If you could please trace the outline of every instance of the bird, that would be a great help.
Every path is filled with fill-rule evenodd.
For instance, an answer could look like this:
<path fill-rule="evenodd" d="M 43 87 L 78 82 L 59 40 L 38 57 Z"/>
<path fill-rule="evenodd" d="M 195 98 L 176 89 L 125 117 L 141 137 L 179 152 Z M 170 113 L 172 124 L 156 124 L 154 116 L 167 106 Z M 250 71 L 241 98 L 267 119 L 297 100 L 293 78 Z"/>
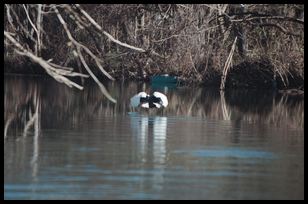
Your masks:
<path fill-rule="evenodd" d="M 164 108 L 168 106 L 168 101 L 167 96 L 159 92 L 155 92 L 151 95 L 150 95 L 145 92 L 140 92 L 132 97 L 130 100 L 130 105 L 133 107 L 140 107 L 149 109 L 152 108 Z"/>

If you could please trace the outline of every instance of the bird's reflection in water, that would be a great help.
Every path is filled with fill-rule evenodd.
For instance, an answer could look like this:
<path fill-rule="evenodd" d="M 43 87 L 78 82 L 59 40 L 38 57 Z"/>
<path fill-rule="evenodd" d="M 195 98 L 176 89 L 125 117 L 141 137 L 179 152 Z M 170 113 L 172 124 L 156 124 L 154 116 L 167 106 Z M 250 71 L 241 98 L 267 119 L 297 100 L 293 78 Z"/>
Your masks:
<path fill-rule="evenodd" d="M 131 128 L 133 132 L 134 137 L 137 141 L 137 153 L 140 157 L 140 171 L 144 170 L 146 172 L 148 168 L 153 169 L 152 175 L 142 182 L 145 186 L 149 182 L 155 190 L 161 191 L 163 187 L 165 170 L 166 156 L 166 146 L 167 124 L 167 117 L 159 116 L 155 116 L 141 115 L 135 112 L 131 115 Z"/>
<path fill-rule="evenodd" d="M 162 165 L 165 163 L 166 151 L 166 145 L 167 123 L 167 117 L 161 116 L 152 116 L 140 114 L 136 112 L 130 112 L 131 123 L 131 127 L 133 134 L 137 141 L 138 145 L 138 152 L 142 159 L 142 162 L 150 162 L 155 164 Z"/>

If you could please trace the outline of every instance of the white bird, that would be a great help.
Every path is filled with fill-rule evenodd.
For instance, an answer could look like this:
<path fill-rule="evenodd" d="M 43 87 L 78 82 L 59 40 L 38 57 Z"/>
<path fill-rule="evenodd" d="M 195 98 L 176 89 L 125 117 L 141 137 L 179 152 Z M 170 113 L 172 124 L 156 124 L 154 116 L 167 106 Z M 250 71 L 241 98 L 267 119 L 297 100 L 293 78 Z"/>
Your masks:
<path fill-rule="evenodd" d="M 163 94 L 159 92 L 155 92 L 151 95 L 148 95 L 148 94 L 144 92 L 141 92 L 137 94 L 130 99 L 130 105 L 133 107 L 137 107 L 139 106 L 143 108 L 158 108 L 167 107 L 168 103 L 168 101 L 167 97 Z"/>

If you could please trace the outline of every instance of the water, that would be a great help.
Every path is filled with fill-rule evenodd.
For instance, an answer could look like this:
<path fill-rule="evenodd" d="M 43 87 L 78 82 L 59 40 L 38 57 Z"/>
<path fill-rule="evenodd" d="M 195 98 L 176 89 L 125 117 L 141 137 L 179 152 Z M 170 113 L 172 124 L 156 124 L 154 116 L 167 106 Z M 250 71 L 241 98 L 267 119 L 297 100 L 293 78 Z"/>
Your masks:
<path fill-rule="evenodd" d="M 113 105 L 104 98 L 95 84 L 88 84 L 82 92 L 65 86 L 49 79 L 10 77 L 6 76 L 4 84 L 4 114 L 6 138 L 4 144 L 4 199 L 304 199 L 304 101 L 297 98 L 278 95 L 270 92 L 235 91 L 222 94 L 215 90 L 195 88 L 155 88 L 168 96 L 170 106 L 161 113 L 133 112 L 129 107 L 129 98 L 141 90 L 149 91 L 151 85 L 132 83 L 110 83 L 107 87 L 110 92 L 118 101 L 117 105 Z M 28 123 L 28 130 L 24 130 Z"/>

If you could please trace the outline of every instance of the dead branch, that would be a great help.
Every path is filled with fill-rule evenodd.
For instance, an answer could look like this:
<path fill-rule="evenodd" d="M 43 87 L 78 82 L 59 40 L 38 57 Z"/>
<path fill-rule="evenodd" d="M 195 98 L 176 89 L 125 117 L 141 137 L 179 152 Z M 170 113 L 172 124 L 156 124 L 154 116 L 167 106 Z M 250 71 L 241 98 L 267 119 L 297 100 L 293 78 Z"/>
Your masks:
<path fill-rule="evenodd" d="M 15 11 L 13 10 L 15 9 L 11 9 L 7 4 L 5 4 L 7 8 L 7 11 L 10 11 L 13 15 L 16 21 L 17 25 L 16 27 L 14 23 L 13 24 L 13 20 L 11 16 L 9 14 L 8 18 L 12 20 L 10 21 L 9 21 L 11 25 L 15 32 L 19 31 L 19 32 L 23 31 L 22 32 L 28 37 L 29 37 L 29 38 L 32 42 L 36 43 L 36 41 L 32 35 L 30 35 L 29 31 L 24 27 Z M 22 30 L 20 31 L 18 30 Z"/>
<path fill-rule="evenodd" d="M 55 11 L 60 22 L 63 26 L 69 39 L 77 48 L 79 47 L 86 51 L 95 61 L 95 62 L 99 68 L 103 73 L 103 74 L 109 78 L 109 79 L 114 80 L 114 78 L 107 72 L 104 69 L 100 63 L 101 59 L 100 59 L 93 54 L 87 47 L 78 42 L 73 38 L 71 33 L 70 32 L 66 23 L 64 20 L 56 7 L 54 7 Z"/>
<path fill-rule="evenodd" d="M 100 82 L 90 69 L 87 64 L 81 52 L 81 48 L 83 50 L 92 57 L 99 68 L 103 73 L 105 75 L 110 79 L 113 80 L 115 79 L 105 71 L 99 61 L 100 61 L 88 48 L 75 40 L 72 36 L 70 32 L 66 23 L 59 12 L 59 11 L 54 5 L 54 9 L 58 18 L 64 29 L 69 39 L 73 44 L 76 47 L 77 53 L 83 65 L 93 79 L 99 86 L 102 92 L 108 99 L 114 103 L 116 103 L 116 100 L 113 98 L 111 96 L 106 89 Z"/>
<path fill-rule="evenodd" d="M 278 28 L 280 31 L 288 35 L 299 36 L 301 36 L 301 34 L 295 33 L 288 31 L 284 28 L 278 24 L 270 23 L 263 23 L 259 24 L 254 24 L 261 27 L 265 27 L 266 26 Z"/>
<path fill-rule="evenodd" d="M 14 46 L 18 49 L 15 49 L 15 50 L 17 54 L 26 56 L 30 58 L 33 62 L 37 63 L 44 68 L 46 72 L 60 83 L 64 83 L 70 87 L 74 86 L 75 87 L 81 90 L 83 89 L 83 87 L 70 80 L 64 76 L 62 75 L 71 76 L 81 76 L 86 77 L 86 75 L 84 75 L 70 71 L 57 69 L 53 67 L 47 62 L 43 59 L 39 57 L 38 57 L 29 51 L 27 50 L 8 33 L 9 32 L 4 31 L 4 34 L 7 39 L 14 44 Z"/>
<path fill-rule="evenodd" d="M 116 100 L 113 98 L 112 97 L 108 92 L 104 86 L 97 78 L 93 73 L 89 67 L 88 66 L 84 59 L 83 55 L 82 55 L 80 47 L 77 47 L 77 52 L 80 59 L 83 65 L 88 72 L 96 83 L 99 85 L 100 89 L 105 96 L 111 101 L 114 103 L 116 103 Z"/>
<path fill-rule="evenodd" d="M 96 22 L 88 13 L 81 8 L 79 4 L 75 4 L 75 5 L 84 16 L 90 21 L 92 25 L 106 36 L 112 41 L 117 44 L 121 45 L 121 46 L 125 47 L 141 52 L 146 52 L 146 50 L 132 46 L 132 45 L 127 44 L 115 39 L 114 37 L 102 29 L 102 27 L 97 23 Z"/>
<path fill-rule="evenodd" d="M 236 36 L 232 46 L 228 57 L 225 63 L 224 70 L 223 68 L 223 73 L 221 79 L 221 81 L 220 90 L 224 90 L 225 88 L 225 84 L 227 73 L 230 67 L 232 60 L 232 59 L 234 52 L 237 39 L 237 38 Z"/>
<path fill-rule="evenodd" d="M 202 81 L 202 77 L 200 73 L 198 72 L 195 66 L 195 64 L 193 60 L 191 52 L 189 52 L 189 55 L 190 59 L 193 69 L 195 72 L 197 76 L 197 79 L 200 81 Z"/>
<path fill-rule="evenodd" d="M 235 21 L 244 21 L 242 20 L 248 21 L 258 19 L 273 19 L 283 21 L 289 21 L 304 25 L 304 20 L 299 19 L 286 16 L 274 16 L 269 14 L 265 14 L 254 12 L 244 12 L 240 13 L 229 13 L 228 16 L 241 16 L 245 15 L 246 17 L 242 19 L 232 20 Z M 217 17 L 223 17 L 223 15 L 219 16 Z"/>
<path fill-rule="evenodd" d="M 40 11 L 38 11 L 37 22 L 37 26 L 35 26 L 31 19 L 28 11 L 24 3 L 23 6 L 23 7 L 26 14 L 27 18 L 33 29 L 36 33 L 37 39 L 35 42 L 35 55 L 39 55 L 38 54 L 40 50 L 41 45 L 40 34 L 40 26 L 41 20 L 40 15 L 41 15 Z M 41 9 L 41 6 L 38 6 L 38 9 Z M 40 3 L 39 5 L 41 5 Z"/>

